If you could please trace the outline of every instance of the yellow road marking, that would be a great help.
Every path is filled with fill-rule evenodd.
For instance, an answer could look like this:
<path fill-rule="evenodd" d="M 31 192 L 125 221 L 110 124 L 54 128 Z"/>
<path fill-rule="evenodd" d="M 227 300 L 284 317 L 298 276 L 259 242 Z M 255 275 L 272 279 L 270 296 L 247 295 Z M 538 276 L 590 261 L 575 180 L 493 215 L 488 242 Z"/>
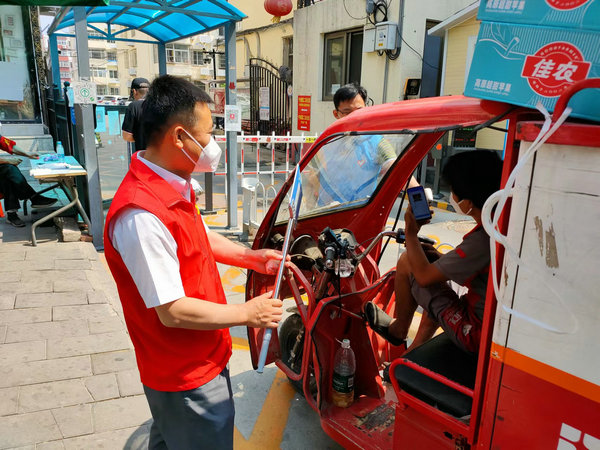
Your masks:
<path fill-rule="evenodd" d="M 259 449 L 279 449 L 281 443 L 287 422 L 292 401 L 295 395 L 295 391 L 288 381 L 286 376 L 282 372 L 278 370 L 263 404 L 250 437 L 247 440 L 237 428 L 234 429 L 234 447 L 236 450 Z M 247 339 L 236 337 L 232 337 L 233 345 L 233 349 L 249 350 Z"/>
<path fill-rule="evenodd" d="M 232 345 L 234 349 L 241 350 L 249 350 L 249 345 L 247 339 L 238 337 L 233 337 L 232 335 Z"/>

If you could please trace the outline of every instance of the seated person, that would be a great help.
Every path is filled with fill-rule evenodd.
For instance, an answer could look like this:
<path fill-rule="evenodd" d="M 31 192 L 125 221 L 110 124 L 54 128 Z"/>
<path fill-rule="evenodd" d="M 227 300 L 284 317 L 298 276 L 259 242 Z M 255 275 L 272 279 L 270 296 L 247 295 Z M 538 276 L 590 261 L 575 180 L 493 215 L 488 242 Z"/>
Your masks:
<path fill-rule="evenodd" d="M 7 221 L 17 228 L 26 226 L 22 219 L 18 216 L 17 212 L 20 207 L 20 200 L 30 199 L 33 207 L 45 207 L 53 204 L 58 200 L 37 194 L 35 190 L 30 186 L 21 172 L 16 166 L 21 162 L 17 159 L 4 158 L 0 156 L 0 193 L 4 198 L 4 208 L 6 212 Z M 14 141 L 0 135 L 0 149 L 12 155 L 20 155 L 35 159 L 39 158 L 39 154 L 28 152 L 19 148 Z"/>
<path fill-rule="evenodd" d="M 415 338 L 408 350 L 417 347 L 431 338 L 440 325 L 456 345 L 467 352 L 476 353 L 479 347 L 490 259 L 490 241 L 481 223 L 481 209 L 489 196 L 500 188 L 502 163 L 496 152 L 478 150 L 456 154 L 449 159 L 443 170 L 443 176 L 451 188 L 450 202 L 456 212 L 471 216 L 477 225 L 463 237 L 463 241 L 453 250 L 436 258 L 429 257 L 417 237 L 421 224 L 416 221 L 410 207 L 406 210 L 405 219 L 406 249 L 398 261 L 395 282 L 395 319 L 388 315 L 371 302 L 365 304 L 365 313 L 371 328 L 394 345 L 402 345 L 406 339 L 415 310 L 420 305 L 423 309 L 422 319 Z M 450 280 L 467 288 L 467 293 L 461 296 L 452 288 Z"/>

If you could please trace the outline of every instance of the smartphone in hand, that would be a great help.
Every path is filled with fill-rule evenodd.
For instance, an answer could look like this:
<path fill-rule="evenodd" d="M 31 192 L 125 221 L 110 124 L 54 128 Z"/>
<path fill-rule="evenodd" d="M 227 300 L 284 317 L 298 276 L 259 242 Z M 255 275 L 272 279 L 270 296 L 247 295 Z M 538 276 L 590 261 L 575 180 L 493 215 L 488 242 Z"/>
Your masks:
<path fill-rule="evenodd" d="M 425 194 L 424 188 L 421 186 L 416 186 L 418 187 L 408 188 L 407 193 L 413 214 L 418 221 L 431 219 L 432 216 L 429 208 L 429 204 Z"/>

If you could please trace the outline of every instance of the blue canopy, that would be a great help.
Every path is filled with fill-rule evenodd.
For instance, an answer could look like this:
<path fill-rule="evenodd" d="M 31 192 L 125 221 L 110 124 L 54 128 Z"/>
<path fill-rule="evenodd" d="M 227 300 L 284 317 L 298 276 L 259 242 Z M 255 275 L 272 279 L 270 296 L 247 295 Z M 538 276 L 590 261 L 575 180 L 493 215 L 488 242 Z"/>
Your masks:
<path fill-rule="evenodd" d="M 247 16 L 225 0 L 146 0 L 128 1 L 112 0 L 109 6 L 86 7 L 87 20 L 88 24 L 100 23 L 108 26 L 107 39 L 115 38 L 120 34 L 130 30 L 140 31 L 163 43 L 167 43 L 199 34 L 224 26 L 228 22 L 240 21 Z M 73 10 L 68 10 L 54 25 L 53 32 L 75 25 Z M 113 33 L 111 29 L 112 24 L 126 27 Z"/>

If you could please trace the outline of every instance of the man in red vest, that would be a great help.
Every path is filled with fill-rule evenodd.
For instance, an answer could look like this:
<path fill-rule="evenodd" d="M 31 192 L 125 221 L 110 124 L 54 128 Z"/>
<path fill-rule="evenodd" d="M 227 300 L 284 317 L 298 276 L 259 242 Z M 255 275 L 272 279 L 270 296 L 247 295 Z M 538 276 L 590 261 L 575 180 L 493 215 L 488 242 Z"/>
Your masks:
<path fill-rule="evenodd" d="M 180 78 L 166 75 L 153 81 L 143 106 L 143 117 L 147 143 L 146 150 L 133 155 L 130 168 L 115 196 L 106 220 L 105 237 L 105 255 L 118 288 L 128 329 L 135 348 L 141 378 L 154 421 L 151 428 L 149 448 L 193 449 L 198 448 L 232 448 L 234 408 L 228 365 L 232 350 L 229 326 L 245 326 L 275 328 L 282 317 L 282 302 L 267 292 L 243 304 L 227 305 L 215 261 L 271 274 L 276 272 L 282 257 L 281 253 L 273 250 L 251 250 L 207 229 L 197 208 L 190 182 L 192 172 L 216 170 L 222 152 L 212 137 L 213 124 L 209 107 L 210 97 L 196 86 Z"/>

